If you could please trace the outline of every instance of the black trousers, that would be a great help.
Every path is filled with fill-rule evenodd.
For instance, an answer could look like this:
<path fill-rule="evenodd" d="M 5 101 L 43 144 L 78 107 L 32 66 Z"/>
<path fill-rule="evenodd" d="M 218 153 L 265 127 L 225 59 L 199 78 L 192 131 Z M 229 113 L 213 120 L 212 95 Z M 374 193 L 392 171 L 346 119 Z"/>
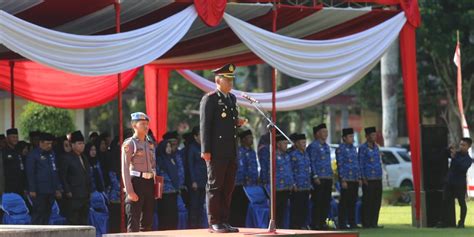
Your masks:
<path fill-rule="evenodd" d="M 190 196 L 189 220 L 190 228 L 194 229 L 202 227 L 204 206 L 206 193 L 205 188 L 199 188 L 196 190 L 192 190 L 189 192 Z"/>
<path fill-rule="evenodd" d="M 121 212 L 121 207 L 120 203 L 112 203 L 112 202 L 108 205 L 109 211 L 109 233 L 119 233 L 121 232 L 120 228 L 121 218 L 122 217 Z"/>
<path fill-rule="evenodd" d="M 215 158 L 208 162 L 207 163 L 207 167 L 208 179 L 206 189 L 206 193 L 208 213 L 208 219 L 209 225 L 215 224 L 228 223 L 229 221 L 230 209 L 232 197 L 232 193 L 234 189 L 235 181 L 235 177 L 237 169 L 237 164 L 235 159 L 227 160 L 219 160 Z"/>
<path fill-rule="evenodd" d="M 382 180 L 367 180 L 368 184 L 363 184 L 363 189 L 362 206 L 361 211 L 362 209 L 362 225 L 365 227 L 374 227 L 378 225 L 378 221 L 382 198 Z"/>
<path fill-rule="evenodd" d="M 154 179 L 145 179 L 137 177 L 132 177 L 132 182 L 133 188 L 139 199 L 138 201 L 134 202 L 126 198 L 125 203 L 125 209 L 127 217 L 127 232 L 152 231 L 153 215 L 154 207 L 155 203 L 154 194 Z"/>
<path fill-rule="evenodd" d="M 72 199 L 68 199 L 68 209 L 67 214 L 68 212 L 67 221 L 68 225 L 89 225 L 89 217 L 90 199 L 88 198 L 70 198 Z"/>
<path fill-rule="evenodd" d="M 312 224 L 313 228 L 318 229 L 326 225 L 326 220 L 328 216 L 329 212 L 331 199 L 332 190 L 332 186 L 333 182 L 332 179 L 320 179 L 320 185 L 313 184 L 314 190 L 313 188 L 312 197 L 313 206 L 312 213 Z"/>
<path fill-rule="evenodd" d="M 443 201 L 446 203 L 453 203 L 455 197 L 458 201 L 458 203 L 460 207 L 460 221 L 459 219 L 460 224 L 464 224 L 467 212 L 467 207 L 465 199 L 467 190 L 466 186 L 468 186 L 466 184 L 458 185 L 453 185 L 447 184 L 444 189 L 443 196 Z M 443 205 L 448 209 L 449 205 Z M 444 213 L 448 213 L 447 209 Z M 447 221 L 444 222 L 447 223 Z"/>
<path fill-rule="evenodd" d="M 158 230 L 176 230 L 178 225 L 178 214 L 177 197 L 178 193 L 163 193 L 162 198 L 157 200 L 158 220 Z"/>
<path fill-rule="evenodd" d="M 305 222 L 308 215 L 309 192 L 310 191 L 297 191 L 292 193 L 290 198 L 291 202 L 291 215 L 290 228 L 293 229 L 300 229 L 304 227 L 305 227 Z"/>
<path fill-rule="evenodd" d="M 276 205 L 275 203 L 276 209 L 276 224 L 277 228 L 281 228 L 284 226 L 284 222 L 285 212 L 290 195 L 290 192 L 288 191 L 278 191 L 277 189 L 276 194 Z"/>
<path fill-rule="evenodd" d="M 348 223 L 351 227 L 356 226 L 355 215 L 356 202 L 357 202 L 359 184 L 358 181 L 347 181 L 347 189 L 343 189 L 341 186 L 341 193 L 338 210 L 338 219 L 340 227 L 345 227 Z"/>
<path fill-rule="evenodd" d="M 231 207 L 230 224 L 233 226 L 241 227 L 245 227 L 246 218 L 249 202 L 248 198 L 246 195 L 242 185 L 237 185 L 234 189 L 232 197 Z"/>
<path fill-rule="evenodd" d="M 32 200 L 33 205 L 32 209 L 32 224 L 35 225 L 48 225 L 51 214 L 51 209 L 55 199 L 55 195 L 53 194 L 37 194 L 35 198 L 31 198 Z"/>

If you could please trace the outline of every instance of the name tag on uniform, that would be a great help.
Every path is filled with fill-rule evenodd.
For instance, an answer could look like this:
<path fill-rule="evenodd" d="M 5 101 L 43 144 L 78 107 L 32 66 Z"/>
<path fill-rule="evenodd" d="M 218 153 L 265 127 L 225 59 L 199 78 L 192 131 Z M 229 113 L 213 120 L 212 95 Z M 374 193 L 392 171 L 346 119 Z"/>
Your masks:
<path fill-rule="evenodd" d="M 42 155 L 43 156 L 40 156 L 41 161 L 42 160 L 46 160 L 46 157 Z"/>

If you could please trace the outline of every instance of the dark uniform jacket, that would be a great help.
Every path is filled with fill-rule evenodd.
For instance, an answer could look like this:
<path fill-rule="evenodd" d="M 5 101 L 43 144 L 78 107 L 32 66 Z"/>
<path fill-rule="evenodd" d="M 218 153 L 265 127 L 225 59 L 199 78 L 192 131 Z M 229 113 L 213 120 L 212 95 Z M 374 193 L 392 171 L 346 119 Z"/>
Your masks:
<path fill-rule="evenodd" d="M 91 180 L 89 172 L 90 168 L 88 161 L 83 156 L 82 159 L 84 164 L 84 168 L 76 154 L 70 153 L 64 154 L 64 159 L 62 162 L 61 172 L 60 173 L 64 191 L 65 193 L 72 192 L 72 198 L 88 198 L 90 194 L 91 190 Z"/>
<path fill-rule="evenodd" d="M 57 166 L 56 161 L 56 156 L 53 151 L 47 152 L 44 151 L 39 148 L 34 148 L 28 155 L 26 162 L 26 169 L 28 181 L 28 191 L 32 192 L 36 192 L 42 194 L 51 194 L 61 189 Z"/>
<path fill-rule="evenodd" d="M 451 160 L 450 167 L 448 173 L 448 184 L 457 186 L 462 187 L 466 187 L 467 185 L 466 178 L 466 174 L 472 163 L 472 160 L 468 153 L 464 154 L 460 152 L 457 152 L 454 159 Z"/>
<path fill-rule="evenodd" d="M 7 146 L 3 151 L 3 163 L 5 182 L 5 193 L 12 192 L 20 194 L 22 195 L 26 188 L 25 186 L 26 184 L 25 178 L 23 162 L 21 155 L 14 149 Z"/>
<path fill-rule="evenodd" d="M 202 143 L 201 144 L 201 151 L 204 153 L 211 153 L 211 159 L 215 160 L 236 159 L 237 153 L 237 127 L 238 113 L 236 105 L 236 98 L 234 94 L 229 93 L 227 97 L 222 93 L 217 90 L 207 94 L 202 98 L 200 106 L 200 126 Z"/>

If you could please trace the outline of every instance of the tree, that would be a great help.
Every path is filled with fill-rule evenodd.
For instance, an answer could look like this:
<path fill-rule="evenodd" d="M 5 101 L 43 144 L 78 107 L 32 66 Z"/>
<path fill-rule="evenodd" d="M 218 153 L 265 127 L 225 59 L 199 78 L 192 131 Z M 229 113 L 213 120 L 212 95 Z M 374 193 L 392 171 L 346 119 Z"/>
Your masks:
<path fill-rule="evenodd" d="M 29 131 L 38 131 L 47 132 L 52 134 L 56 136 L 62 136 L 75 130 L 73 119 L 71 114 L 68 110 L 45 106 L 31 102 L 28 102 L 24 107 L 24 112 L 20 116 L 19 125 L 20 123 L 20 131 L 23 137 L 28 137 Z"/>
<path fill-rule="evenodd" d="M 392 43 L 385 55 L 381 58 L 381 73 L 382 117 L 382 132 L 384 140 L 384 145 L 389 147 L 397 145 L 398 129 L 398 121 L 397 90 L 397 83 L 401 80 L 399 70 L 399 54 L 398 39 Z"/>
<path fill-rule="evenodd" d="M 456 44 L 456 31 L 460 30 L 460 38 L 462 54 L 463 90 L 463 95 L 466 117 L 469 118 L 474 110 L 470 105 L 474 95 L 470 92 L 474 89 L 474 57 L 472 57 L 474 50 L 474 14 L 474 2 L 471 0 L 460 0 L 456 1 L 442 0 L 420 0 L 422 20 L 422 27 L 417 31 L 418 57 L 419 72 L 420 84 L 433 84 L 440 85 L 427 95 L 421 95 L 420 101 L 434 97 L 440 98 L 435 104 L 439 106 L 440 113 L 439 118 L 446 124 L 449 130 L 451 143 L 456 142 L 460 139 L 461 135 L 460 115 L 457 107 L 456 88 L 456 68 L 453 62 L 453 57 Z M 474 125 L 473 120 L 468 120 L 470 127 Z"/>

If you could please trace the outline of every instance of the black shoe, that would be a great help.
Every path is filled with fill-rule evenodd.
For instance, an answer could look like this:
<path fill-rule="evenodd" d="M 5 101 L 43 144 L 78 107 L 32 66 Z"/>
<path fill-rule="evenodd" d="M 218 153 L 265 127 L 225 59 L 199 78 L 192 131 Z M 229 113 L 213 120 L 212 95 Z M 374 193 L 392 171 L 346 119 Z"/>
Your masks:
<path fill-rule="evenodd" d="M 352 225 L 350 225 L 349 228 L 352 229 L 360 229 L 361 227 L 356 224 Z"/>
<path fill-rule="evenodd" d="M 458 228 L 465 228 L 464 222 L 459 221 L 457 227 Z"/>
<path fill-rule="evenodd" d="M 385 227 L 382 225 L 375 225 L 370 228 L 373 228 L 380 229 Z"/>
<path fill-rule="evenodd" d="M 228 232 L 232 233 L 236 233 L 239 232 L 239 229 L 231 226 L 230 224 L 226 223 L 223 224 L 223 225 L 228 231 Z"/>
<path fill-rule="evenodd" d="M 209 226 L 209 232 L 214 233 L 228 233 L 230 232 L 227 227 L 223 224 L 213 224 Z"/>
<path fill-rule="evenodd" d="M 320 229 L 323 230 L 329 230 L 330 229 L 328 225 L 327 224 L 323 224 Z"/>

